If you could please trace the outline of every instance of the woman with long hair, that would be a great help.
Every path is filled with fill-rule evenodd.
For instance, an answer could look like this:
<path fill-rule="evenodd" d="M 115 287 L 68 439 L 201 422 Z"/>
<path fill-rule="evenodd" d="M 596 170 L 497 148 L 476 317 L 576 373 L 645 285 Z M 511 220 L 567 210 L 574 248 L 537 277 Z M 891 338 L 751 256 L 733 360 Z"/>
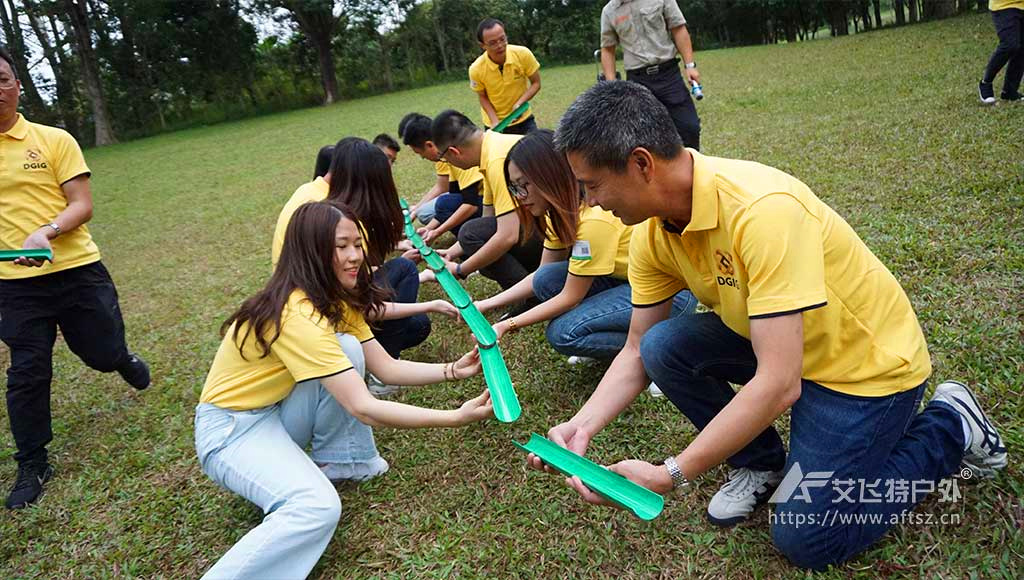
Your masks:
<path fill-rule="evenodd" d="M 278 218 L 272 249 L 272 262 L 277 263 L 286 229 L 293 212 L 300 206 L 311 201 L 332 200 L 347 204 L 354 212 L 363 233 L 367 261 L 372 268 L 374 282 L 389 292 L 384 308 L 367 316 L 381 345 L 392 357 L 399 358 L 402 351 L 422 343 L 430 334 L 431 322 L 426 313 L 438 313 L 454 318 L 459 312 L 444 299 L 418 303 L 419 277 L 416 263 L 406 258 L 386 259 L 402 236 L 403 219 L 388 157 L 376 146 L 362 138 L 346 137 L 333 146 L 330 167 L 327 173 L 300 187 L 285 205 Z M 371 388 L 378 394 L 388 394 L 396 389 L 370 376 Z M 317 159 L 320 166 L 323 149 Z"/>
<path fill-rule="evenodd" d="M 524 137 L 510 151 L 505 163 L 505 177 L 527 236 L 537 229 L 545 233 L 545 240 L 540 269 L 502 293 L 477 303 L 479 310 L 486 311 L 517 303 L 534 296 L 542 302 L 524 313 L 506 318 L 493 325 L 499 337 L 510 331 L 548 320 L 547 338 L 556 351 L 570 356 L 570 362 L 593 358 L 612 359 L 625 344 L 632 308 L 628 278 L 628 252 L 632 228 L 599 206 L 585 203 L 585 194 L 563 155 L 554 149 L 552 130 L 539 130 Z M 692 312 L 696 302 L 689 292 L 683 291 L 674 297 L 673 313 Z"/>
<path fill-rule="evenodd" d="M 454 410 L 435 410 L 375 399 L 367 389 L 363 376 L 368 369 L 389 382 L 420 385 L 467 378 L 480 373 L 479 355 L 474 350 L 452 363 L 429 364 L 392 359 L 376 340 L 365 321 L 366 315 L 382 309 L 384 292 L 373 284 L 355 212 L 335 202 L 314 202 L 298 207 L 287 228 L 280 260 L 265 287 L 246 301 L 222 324 L 223 337 L 196 408 L 195 441 L 201 468 L 213 481 L 258 505 L 266 513 L 263 522 L 244 536 L 208 571 L 204 578 L 245 577 L 304 578 L 320 558 L 332 536 L 340 516 L 340 502 L 331 480 L 363 480 L 387 471 L 388 465 L 378 454 L 370 426 L 412 428 L 461 426 L 493 416 L 487 391 Z"/>

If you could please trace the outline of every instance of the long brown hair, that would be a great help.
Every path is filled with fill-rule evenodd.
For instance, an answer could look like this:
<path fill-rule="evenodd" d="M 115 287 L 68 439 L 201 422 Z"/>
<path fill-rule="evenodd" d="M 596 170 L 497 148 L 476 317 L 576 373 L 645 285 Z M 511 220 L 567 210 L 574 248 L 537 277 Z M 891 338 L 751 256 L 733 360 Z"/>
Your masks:
<path fill-rule="evenodd" d="M 367 261 L 373 266 L 380 266 L 402 238 L 403 218 L 396 187 L 393 179 L 390 161 L 380 149 L 364 139 L 347 136 L 335 145 L 330 171 L 331 177 L 327 200 L 339 201 L 352 208 L 367 238 Z"/>
<path fill-rule="evenodd" d="M 528 134 L 514 145 L 506 157 L 504 172 L 506 183 L 510 182 L 509 163 L 514 162 L 536 191 L 549 205 L 546 215 L 550 219 L 552 232 L 559 242 L 568 246 L 575 242 L 578 226 L 580 205 L 582 201 L 580 187 L 565 156 L 553 147 L 553 130 L 542 129 Z M 513 196 L 517 213 L 524 228 L 524 239 L 529 239 L 535 231 L 542 231 L 546 238 L 549 233 L 543 216 L 535 217 L 520 205 L 520 201 Z"/>
<path fill-rule="evenodd" d="M 385 291 L 372 283 L 372 274 L 369 264 L 364 259 L 358 271 L 356 289 L 349 291 L 343 287 L 334 270 L 335 234 L 338 223 L 344 218 L 356 222 L 356 214 L 348 206 L 335 202 L 316 202 L 302 205 L 296 210 L 287 227 L 280 259 L 271 277 L 263 289 L 245 301 L 221 326 L 221 335 L 226 334 L 231 325 L 235 324 L 232 338 L 241 353 L 246 341 L 253 335 L 260 350 L 260 359 L 269 355 L 271 346 L 280 337 L 282 312 L 294 290 L 301 290 L 314 308 L 333 327 L 340 327 L 344 320 L 345 308 L 352 308 L 365 316 L 382 311 Z M 275 332 L 268 338 L 268 331 L 272 326 Z M 244 334 L 238 339 L 244 325 Z"/>

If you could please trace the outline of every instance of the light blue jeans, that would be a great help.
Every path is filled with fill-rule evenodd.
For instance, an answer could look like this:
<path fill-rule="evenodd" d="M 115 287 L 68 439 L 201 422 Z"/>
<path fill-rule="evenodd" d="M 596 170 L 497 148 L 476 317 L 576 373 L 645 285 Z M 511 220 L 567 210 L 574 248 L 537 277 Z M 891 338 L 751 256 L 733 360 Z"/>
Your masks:
<path fill-rule="evenodd" d="M 438 198 L 435 198 L 425 203 L 418 209 L 416 219 L 424 225 L 428 224 L 435 216 L 436 211 L 435 207 Z"/>
<path fill-rule="evenodd" d="M 314 463 L 359 463 L 371 460 L 378 456 L 371 428 L 359 422 L 340 405 L 317 379 L 297 383 L 290 395 L 275 405 L 247 411 L 234 411 L 203 403 L 196 407 L 195 430 L 196 450 L 202 470 L 217 484 L 240 495 L 260 507 L 266 513 L 263 522 L 244 536 L 204 575 L 204 579 L 237 578 L 305 578 L 318 561 L 332 537 L 341 514 L 341 503 L 334 486 Z M 365 373 L 365 361 L 359 341 L 351 335 L 338 334 L 339 343 L 355 368 L 352 372 Z M 303 449 L 310 444 L 312 459 Z"/>
<path fill-rule="evenodd" d="M 631 288 L 627 282 L 607 276 L 596 277 L 585 299 L 573 309 L 551 320 L 547 326 L 546 335 L 549 342 L 556 351 L 567 356 L 583 356 L 601 359 L 613 359 L 625 345 L 632 313 Z M 568 260 L 544 265 L 534 273 L 533 288 L 535 296 L 543 302 L 562 292 L 568 273 Z M 695 297 L 686 289 L 673 296 L 672 317 L 694 313 L 697 303 Z"/>

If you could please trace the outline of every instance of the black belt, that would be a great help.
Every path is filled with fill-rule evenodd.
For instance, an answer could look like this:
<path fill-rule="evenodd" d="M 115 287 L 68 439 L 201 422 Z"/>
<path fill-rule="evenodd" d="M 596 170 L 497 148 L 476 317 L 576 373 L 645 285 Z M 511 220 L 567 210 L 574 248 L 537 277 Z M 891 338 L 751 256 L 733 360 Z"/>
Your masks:
<path fill-rule="evenodd" d="M 634 74 L 652 76 L 662 73 L 673 68 L 678 69 L 679 58 L 678 58 L 662 63 L 625 71 L 630 74 Z"/>

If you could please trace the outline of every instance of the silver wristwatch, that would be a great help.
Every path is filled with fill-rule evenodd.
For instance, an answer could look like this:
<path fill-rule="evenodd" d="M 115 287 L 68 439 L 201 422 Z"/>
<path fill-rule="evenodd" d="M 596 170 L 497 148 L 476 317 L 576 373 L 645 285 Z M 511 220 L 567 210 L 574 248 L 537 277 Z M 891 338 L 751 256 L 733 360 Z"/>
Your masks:
<path fill-rule="evenodd" d="M 55 231 L 58 236 L 62 234 L 62 230 L 56 222 L 51 222 L 46 224 L 42 227 L 49 227 Z"/>
<path fill-rule="evenodd" d="M 674 457 L 670 456 L 663 462 L 672 480 L 673 490 L 677 490 L 690 484 L 689 480 L 685 476 L 680 469 Z"/>
<path fill-rule="evenodd" d="M 687 69 L 693 69 L 697 68 L 696 62 L 690 62 L 684 64 L 684 68 Z"/>

